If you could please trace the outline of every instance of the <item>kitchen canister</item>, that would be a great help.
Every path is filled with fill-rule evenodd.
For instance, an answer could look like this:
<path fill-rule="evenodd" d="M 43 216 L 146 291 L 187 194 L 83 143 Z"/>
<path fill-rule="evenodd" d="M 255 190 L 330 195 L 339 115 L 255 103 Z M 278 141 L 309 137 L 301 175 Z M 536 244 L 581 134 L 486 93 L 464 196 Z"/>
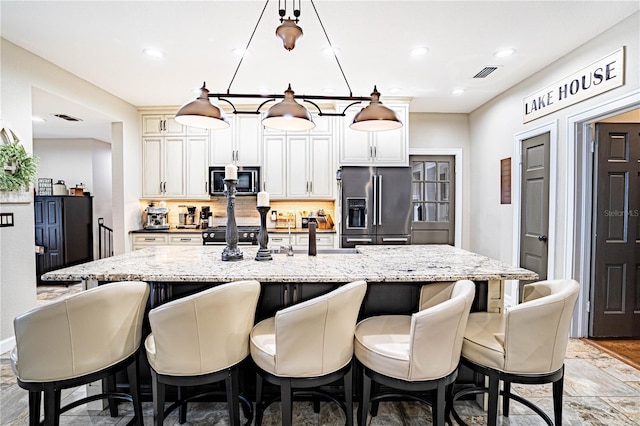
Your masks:
<path fill-rule="evenodd" d="M 54 184 L 53 185 L 53 195 L 56 196 L 64 195 L 68 195 L 67 187 L 64 181 L 65 180 L 59 180 Z"/>

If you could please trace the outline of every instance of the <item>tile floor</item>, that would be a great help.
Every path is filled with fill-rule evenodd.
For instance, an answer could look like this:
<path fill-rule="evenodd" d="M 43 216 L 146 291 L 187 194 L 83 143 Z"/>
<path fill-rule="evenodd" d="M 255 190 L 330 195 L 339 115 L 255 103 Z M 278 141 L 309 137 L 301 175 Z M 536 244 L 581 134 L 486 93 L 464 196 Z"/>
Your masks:
<path fill-rule="evenodd" d="M 571 339 L 566 355 L 563 418 L 563 425 L 640 425 L 640 371 L 602 352 L 579 339 Z M 28 425 L 28 393 L 17 386 L 10 364 L 8 353 L 0 355 L 0 426 Z M 403 425 L 431 425 L 430 409 L 415 403 L 381 403 L 377 417 L 370 419 L 370 424 L 390 426 Z M 89 412 L 84 405 L 63 414 L 60 425 L 126 425 L 132 416 L 130 404 L 124 403 L 120 405 L 121 417 L 111 418 L 107 410 Z M 314 414 L 310 403 L 294 403 L 294 425 L 344 425 L 344 415 L 331 404 L 322 403 L 320 414 Z M 189 408 L 187 425 L 228 425 L 225 403 L 193 403 Z M 535 402 L 552 417 L 551 385 L 531 386 L 513 385 L 513 391 Z M 514 402 L 511 406 L 510 418 L 499 418 L 500 425 L 544 425 L 543 421 L 528 409 Z M 477 405 L 470 401 L 459 402 L 457 408 L 463 419 L 471 425 L 486 424 L 486 414 Z M 263 425 L 279 425 L 279 410 L 277 402 L 265 414 Z M 83 396 L 85 389 L 81 387 L 63 392 L 63 405 Z M 144 402 L 144 425 L 152 425 L 152 410 L 151 403 Z M 177 413 L 173 412 L 164 425 L 177 425 Z M 58 291 L 54 290 L 41 299 L 54 299 Z"/>

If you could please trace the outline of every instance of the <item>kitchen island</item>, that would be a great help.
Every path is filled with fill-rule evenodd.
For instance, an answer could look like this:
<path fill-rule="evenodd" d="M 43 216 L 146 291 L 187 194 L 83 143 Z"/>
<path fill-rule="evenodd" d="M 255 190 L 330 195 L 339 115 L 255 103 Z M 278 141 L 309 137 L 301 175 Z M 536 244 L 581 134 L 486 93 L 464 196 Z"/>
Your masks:
<path fill-rule="evenodd" d="M 368 308 L 365 312 L 371 314 L 409 312 L 416 306 L 419 286 L 431 282 L 467 279 L 474 281 L 479 286 L 476 310 L 500 311 L 503 307 L 504 280 L 530 280 L 538 278 L 535 273 L 464 250 L 446 245 L 385 246 L 358 246 L 356 250 L 346 249 L 335 249 L 309 256 L 305 253 L 297 253 L 290 257 L 282 253 L 272 254 L 273 261 L 254 261 L 258 246 L 240 246 L 245 258 L 239 261 L 221 261 L 222 246 L 169 246 L 153 247 L 50 272 L 43 276 L 44 281 L 83 281 L 87 289 L 105 281 L 142 280 L 152 284 L 151 307 L 181 295 L 192 293 L 198 289 L 230 281 L 254 279 L 262 283 L 263 292 L 258 319 L 273 313 L 277 308 L 301 301 L 355 280 L 366 280 L 369 284 L 369 294 L 383 298 L 377 302 L 367 296 Z M 403 306 L 390 306 L 399 303 Z"/>

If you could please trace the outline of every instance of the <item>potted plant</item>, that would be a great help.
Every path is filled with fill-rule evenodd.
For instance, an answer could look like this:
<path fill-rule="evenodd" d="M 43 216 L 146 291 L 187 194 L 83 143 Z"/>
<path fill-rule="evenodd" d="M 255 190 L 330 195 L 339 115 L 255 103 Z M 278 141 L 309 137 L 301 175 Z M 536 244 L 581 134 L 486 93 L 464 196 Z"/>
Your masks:
<path fill-rule="evenodd" d="M 29 190 L 30 183 L 35 182 L 37 167 L 37 158 L 28 154 L 13 131 L 3 127 L 0 131 L 0 166 L 2 169 L 0 172 L 0 191 L 19 192 L 24 192 Z"/>

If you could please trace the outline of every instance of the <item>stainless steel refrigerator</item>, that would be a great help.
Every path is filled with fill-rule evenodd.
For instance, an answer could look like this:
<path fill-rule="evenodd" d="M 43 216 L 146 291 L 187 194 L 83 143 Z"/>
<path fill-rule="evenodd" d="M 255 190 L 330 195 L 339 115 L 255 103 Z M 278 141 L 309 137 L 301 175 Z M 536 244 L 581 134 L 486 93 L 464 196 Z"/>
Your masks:
<path fill-rule="evenodd" d="M 341 183 L 341 247 L 353 247 L 357 245 L 376 244 L 411 244 L 411 167 L 370 167 L 344 166 L 338 172 L 338 177 Z"/>

